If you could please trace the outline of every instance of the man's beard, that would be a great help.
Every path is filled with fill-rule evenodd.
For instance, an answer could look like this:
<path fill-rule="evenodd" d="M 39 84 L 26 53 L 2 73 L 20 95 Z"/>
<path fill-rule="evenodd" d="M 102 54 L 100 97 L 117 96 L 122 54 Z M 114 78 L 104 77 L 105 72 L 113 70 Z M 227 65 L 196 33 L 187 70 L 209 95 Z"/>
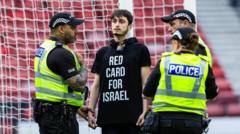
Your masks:
<path fill-rule="evenodd" d="M 128 32 L 128 30 L 126 30 L 121 33 L 113 33 L 114 36 L 125 36 Z"/>
<path fill-rule="evenodd" d="M 63 38 L 65 44 L 74 43 L 76 41 L 76 37 L 74 36 L 72 36 L 68 34 L 64 36 L 64 40 Z"/>

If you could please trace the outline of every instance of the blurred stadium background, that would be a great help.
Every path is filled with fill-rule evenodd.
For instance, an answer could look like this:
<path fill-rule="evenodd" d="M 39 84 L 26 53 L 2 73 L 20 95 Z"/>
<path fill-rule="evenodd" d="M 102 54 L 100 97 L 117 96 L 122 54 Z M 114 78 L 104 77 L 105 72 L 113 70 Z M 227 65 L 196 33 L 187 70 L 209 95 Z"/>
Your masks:
<path fill-rule="evenodd" d="M 240 130 L 238 127 L 240 123 L 240 64 L 237 60 L 240 55 L 240 47 L 238 40 L 240 36 L 240 2 L 237 0 L 219 0 L 217 1 L 203 0 L 108 0 L 1 0 L 0 3 L 0 91 L 0 134 L 38 134 L 37 126 L 32 119 L 31 98 L 34 97 L 34 81 L 33 62 L 34 52 L 41 42 L 49 36 L 49 32 L 48 23 L 51 16 L 60 11 L 70 12 L 77 17 L 85 19 L 85 23 L 79 27 L 78 41 L 70 46 L 83 55 L 90 71 L 95 56 L 95 52 L 101 47 L 105 45 L 110 37 L 110 29 L 111 27 L 109 17 L 114 10 L 120 8 L 125 8 L 131 11 L 134 15 L 134 25 L 131 34 L 137 37 L 142 43 L 146 44 L 151 53 L 152 67 L 157 63 L 161 53 L 168 50 L 169 46 L 167 43 L 170 36 L 167 31 L 167 25 L 161 22 L 160 17 L 169 14 L 175 10 L 185 8 L 190 10 L 196 14 L 198 22 L 198 32 L 210 48 L 213 55 L 213 68 L 217 83 L 220 89 L 220 94 L 216 100 L 208 103 L 208 112 L 211 119 L 209 134 L 239 134 Z M 79 117 L 80 131 L 81 134 L 100 134 L 100 128 L 95 131 L 88 128 L 86 123 Z M 88 85 L 90 86 L 93 80 L 93 75 L 89 73 L 89 80 Z"/>

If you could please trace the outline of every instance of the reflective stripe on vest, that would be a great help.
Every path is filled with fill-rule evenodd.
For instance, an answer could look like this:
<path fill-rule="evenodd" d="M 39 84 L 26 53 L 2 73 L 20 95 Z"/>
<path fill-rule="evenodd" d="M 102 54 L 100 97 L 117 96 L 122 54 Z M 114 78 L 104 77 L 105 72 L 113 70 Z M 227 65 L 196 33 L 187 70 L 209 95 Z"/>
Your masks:
<path fill-rule="evenodd" d="M 192 92 L 190 93 L 175 91 L 172 90 L 172 85 L 171 76 L 169 75 L 165 75 L 165 80 L 166 90 L 160 90 L 162 89 L 157 90 L 157 95 L 165 95 L 178 97 L 189 98 L 195 99 L 193 98 L 202 99 L 206 99 L 206 98 L 205 94 L 199 94 L 198 92 L 200 88 L 200 86 L 204 72 L 204 69 L 206 65 L 205 60 L 204 62 L 201 58 L 200 65 L 200 75 L 199 79 L 196 79 L 196 83 L 195 81 L 194 86 Z M 170 56 L 167 56 L 165 59 L 165 65 L 164 69 L 166 73 L 168 71 L 167 69 L 169 65 L 170 61 Z"/>
<path fill-rule="evenodd" d="M 50 77 L 46 75 L 39 73 L 41 72 L 37 72 L 35 73 L 35 77 L 36 77 L 47 80 L 60 84 L 67 84 L 66 81 L 62 80 L 59 80 L 52 77 Z"/>
<path fill-rule="evenodd" d="M 79 100 L 83 99 L 83 96 L 75 94 L 72 94 L 60 92 L 52 90 L 50 90 L 46 88 L 41 88 L 37 87 L 36 90 L 37 92 L 46 94 L 54 96 L 56 96 L 67 99 L 74 99 Z"/>
<path fill-rule="evenodd" d="M 162 107 L 174 107 L 182 109 L 191 110 L 197 111 L 203 113 L 206 111 L 204 109 L 196 108 L 192 108 L 181 106 L 173 105 L 168 103 L 164 103 L 162 102 L 160 103 L 155 103 L 153 106 L 153 108 Z"/>

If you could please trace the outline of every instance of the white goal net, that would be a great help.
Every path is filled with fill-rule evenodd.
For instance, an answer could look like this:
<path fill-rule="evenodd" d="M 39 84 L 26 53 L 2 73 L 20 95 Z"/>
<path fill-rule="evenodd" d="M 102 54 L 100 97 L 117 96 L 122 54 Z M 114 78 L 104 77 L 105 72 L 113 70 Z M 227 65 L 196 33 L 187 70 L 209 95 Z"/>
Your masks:
<path fill-rule="evenodd" d="M 133 35 L 138 37 L 139 41 L 147 45 L 151 53 L 151 58 L 154 67 L 160 57 L 160 53 L 166 50 L 168 33 L 167 30 L 167 26 L 161 22 L 160 17 L 170 13 L 174 10 L 183 8 L 184 0 L 1 0 L 0 3 L 0 59 L 0 134 L 15 134 L 20 133 L 20 128 L 21 124 L 28 122 L 30 128 L 33 127 L 34 122 L 32 118 L 31 98 L 34 97 L 34 81 L 33 60 L 36 49 L 43 40 L 48 37 L 50 31 L 48 27 L 49 20 L 53 14 L 62 11 L 68 12 L 77 17 L 85 19 L 85 23 L 79 27 L 79 32 L 77 42 L 70 46 L 78 52 L 82 54 L 90 71 L 97 50 L 102 46 L 107 45 L 107 42 L 110 37 L 109 31 L 111 27 L 110 16 L 112 12 L 120 7 L 122 3 L 121 8 L 128 4 L 128 2 L 132 2 L 132 10 L 134 17 Z M 89 73 L 89 81 L 88 85 L 91 85 L 93 79 L 93 75 Z"/>

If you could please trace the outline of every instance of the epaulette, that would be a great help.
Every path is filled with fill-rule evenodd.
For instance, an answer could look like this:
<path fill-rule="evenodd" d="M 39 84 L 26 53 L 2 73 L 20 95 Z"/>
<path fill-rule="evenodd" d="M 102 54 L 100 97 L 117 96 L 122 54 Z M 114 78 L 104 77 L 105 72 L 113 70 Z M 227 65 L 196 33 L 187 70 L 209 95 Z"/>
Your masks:
<path fill-rule="evenodd" d="M 171 55 L 175 53 L 171 52 L 164 52 L 163 54 L 162 52 L 162 57 L 170 56 Z"/>
<path fill-rule="evenodd" d="M 56 41 L 55 44 L 56 47 L 62 47 L 64 44 L 62 42 L 58 41 Z"/>
<path fill-rule="evenodd" d="M 209 60 L 207 56 L 199 54 L 198 56 L 202 59 L 208 62 L 209 62 Z"/>
<path fill-rule="evenodd" d="M 49 40 L 54 41 L 55 41 L 55 46 L 58 47 L 62 47 L 64 45 L 60 39 L 54 36 L 50 36 L 49 39 Z"/>

